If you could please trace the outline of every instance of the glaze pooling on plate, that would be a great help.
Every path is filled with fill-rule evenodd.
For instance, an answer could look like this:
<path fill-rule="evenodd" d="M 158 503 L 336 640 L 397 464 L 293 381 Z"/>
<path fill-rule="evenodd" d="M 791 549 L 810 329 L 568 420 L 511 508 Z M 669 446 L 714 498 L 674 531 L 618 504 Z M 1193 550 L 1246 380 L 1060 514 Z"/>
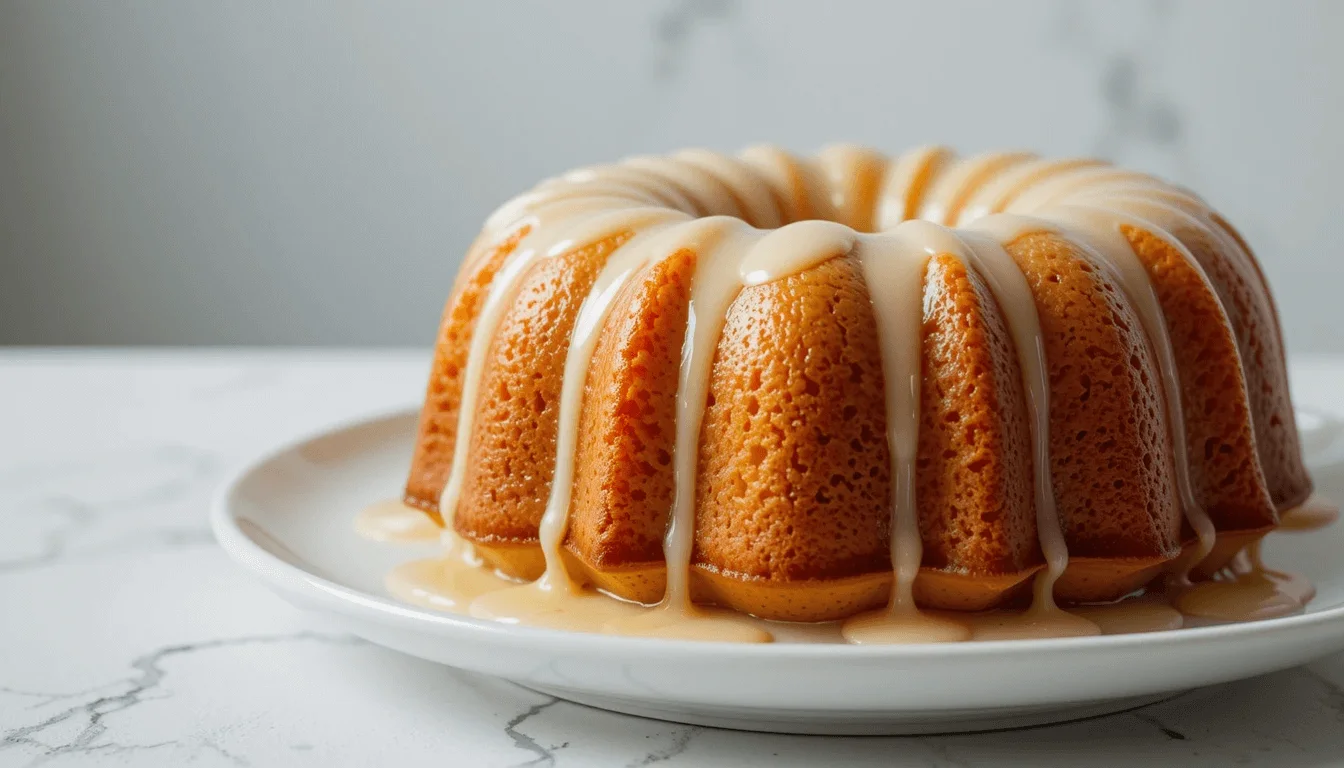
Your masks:
<path fill-rule="evenodd" d="M 1186 590 L 1191 606 L 1212 587 L 1191 588 L 1189 575 L 1218 552 L 1215 525 L 1196 495 L 1189 454 L 1191 443 L 1169 323 L 1132 231 L 1157 239 L 1207 294 L 1217 296 L 1201 261 L 1186 244 L 1207 239 L 1243 266 L 1251 260 L 1239 241 L 1194 194 L 1151 177 L 1085 159 L 1044 160 L 1025 153 L 989 153 L 961 159 L 943 148 L 921 148 L 892 159 L 861 147 L 836 146 L 809 160 L 772 147 L 754 147 L 736 157 L 698 149 L 586 169 L 547 181 L 502 207 L 488 220 L 483 242 L 516 242 L 488 284 L 466 355 L 452 460 L 436 511 L 451 531 L 460 502 L 490 348 L 527 275 L 545 263 L 593 247 L 606 255 L 583 302 L 564 359 L 553 474 L 538 534 L 545 572 L 536 583 L 481 597 L 473 613 L 526 622 L 533 613 L 552 627 L 572 616 L 576 627 L 591 628 L 597 622 L 577 607 L 589 599 L 562 547 L 569 526 L 584 389 L 600 334 L 615 297 L 644 269 L 685 253 L 695 254 L 677 382 L 672 499 L 663 549 L 666 576 L 659 616 L 698 620 L 705 633 L 740 634 L 731 616 L 708 619 L 692 599 L 692 566 L 700 437 L 708 405 L 712 363 L 731 306 L 744 288 L 783 281 L 839 256 L 858 261 L 873 308 L 883 379 L 892 490 L 889 514 L 890 592 L 886 608 L 850 617 L 844 634 L 856 643 L 967 639 L 975 630 L 923 611 L 915 599 L 924 564 L 916 496 L 915 459 L 919 440 L 924 271 L 931 258 L 949 256 L 984 279 L 1008 327 L 1028 404 L 1036 536 L 1045 563 L 1019 575 L 1034 580 L 1030 606 L 1020 613 L 995 613 L 995 633 L 1023 636 L 1089 635 L 1103 631 L 1095 621 L 1055 604 L 1072 563 L 1052 482 L 1050 382 L 1037 304 L 1025 270 L 1005 249 L 1032 235 L 1049 234 L 1078 250 L 1086 271 L 1099 270 L 1123 293 L 1152 352 L 1179 507 L 1190 533 L 1182 555 L 1132 565 L 1140 583 L 1158 566 L 1167 567 L 1170 591 Z M 691 632 L 641 613 L 626 626 L 629 632 Z M 1267 298 L 1254 294 L 1226 311 L 1273 318 Z M 1292 417 L 1268 419 L 1260 407 L 1255 426 L 1296 438 Z M 1247 373 L 1251 400 L 1274 387 L 1258 365 Z M 1263 459 L 1292 463 L 1257 442 Z M 1302 499 L 1275 499 L 1284 507 Z"/>
<path fill-rule="evenodd" d="M 399 500 L 389 500 L 372 505 L 361 510 L 355 520 L 355 530 L 364 538 L 375 541 L 412 543 L 438 540 L 443 531 L 422 511 L 408 506 Z"/>
<path fill-rule="evenodd" d="M 1072 606 L 1071 610 L 984 611 L 965 613 L 920 610 L 911 603 L 899 604 L 831 624 L 836 629 L 813 641 L 882 644 L 1024 639 L 1163 631 L 1183 628 L 1189 619 L 1198 623 L 1251 621 L 1299 613 L 1314 596 L 1315 589 L 1308 577 L 1267 567 L 1260 556 L 1261 541 L 1257 538 L 1210 580 L 1192 584 L 1187 580 L 1168 580 L 1164 586 L 1113 603 Z M 551 581 L 547 576 L 523 585 L 492 573 L 472 552 L 470 544 L 446 532 L 444 557 L 409 561 L 390 572 L 385 583 L 390 595 L 414 605 L 501 622 L 585 632 L 726 642 L 771 642 L 778 624 L 719 607 L 669 603 L 646 606 L 612 597 L 568 581 Z M 405 527 L 393 510 L 401 501 L 378 502 L 356 516 L 355 533 L 376 542 L 416 540 L 389 536 Z M 1285 513 L 1285 532 L 1306 532 L 1333 524 L 1339 516 L 1337 507 L 1315 495 L 1306 504 Z M 406 513 L 422 513 L 403 504 Z"/>
<path fill-rule="evenodd" d="M 1266 621 L 1190 627 L 1178 631 L 1003 643 L 989 642 L 855 646 L 841 643 L 836 624 L 768 624 L 774 644 L 696 643 L 517 627 L 414 606 L 385 596 L 382 579 L 401 561 L 437 555 L 433 544 L 391 546 L 362 539 L 350 530 L 355 509 L 397 486 L 417 421 L 413 412 L 362 420 L 268 452 L 224 483 L 212 506 L 211 525 L 224 552 L 268 588 L 321 621 L 323 627 L 440 664 L 504 678 L 578 702 L 643 716 L 721 727 L 830 734 L 929 733 L 1029 725 L 1116 711 L 1192 688 L 1248 678 L 1316 660 L 1344 644 L 1344 566 L 1336 556 L 1344 541 L 1344 527 L 1334 525 L 1309 535 L 1274 535 L 1265 542 L 1266 563 L 1305 571 L 1319 582 L 1320 593 L 1303 614 Z M 1344 368 L 1338 365 L 1324 371 L 1310 364 L 1298 369 L 1296 381 L 1308 403 L 1328 410 Z M 1323 490 L 1336 498 L 1344 484 L 1338 439 L 1307 454 Z M 307 458 L 320 450 L 321 464 Z"/>

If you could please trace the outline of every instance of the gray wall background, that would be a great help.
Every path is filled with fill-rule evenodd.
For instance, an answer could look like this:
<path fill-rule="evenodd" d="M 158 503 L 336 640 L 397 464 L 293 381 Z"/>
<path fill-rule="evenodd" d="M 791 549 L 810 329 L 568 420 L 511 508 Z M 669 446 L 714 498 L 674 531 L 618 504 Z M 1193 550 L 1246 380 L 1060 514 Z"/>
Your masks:
<path fill-rule="evenodd" d="M 1343 351 L 1344 205 L 1344 2 L 1081 2 L 1042 0 L 1007 2 L 711 0 L 520 2 L 228 2 L 0 0 L 0 342 L 31 344 L 428 344 L 463 250 L 490 209 L 542 177 L 578 165 L 694 144 L 729 149 L 767 139 L 801 151 L 843 138 L 892 150 L 934 140 L 968 150 L 1018 146 L 1052 154 L 1093 153 L 1166 176 L 1199 190 L 1240 227 L 1256 247 L 1279 297 L 1292 351 Z"/>

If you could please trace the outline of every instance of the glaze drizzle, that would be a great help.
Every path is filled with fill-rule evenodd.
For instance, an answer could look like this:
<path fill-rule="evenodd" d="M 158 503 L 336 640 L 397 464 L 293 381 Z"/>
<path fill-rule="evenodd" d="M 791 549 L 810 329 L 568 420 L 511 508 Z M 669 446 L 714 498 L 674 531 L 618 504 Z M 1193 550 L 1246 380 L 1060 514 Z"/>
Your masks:
<path fill-rule="evenodd" d="M 945 148 L 924 147 L 892 159 L 864 148 L 841 144 L 809 160 L 769 146 L 749 148 L 737 157 L 696 149 L 575 171 L 544 183 L 501 207 L 487 222 L 486 240 L 499 240 L 526 227 L 528 232 L 492 280 L 469 345 L 452 465 L 438 506 L 450 530 L 460 495 L 488 347 L 525 274 L 537 263 L 610 238 L 617 244 L 581 308 L 566 358 L 561 397 L 554 478 L 539 534 L 546 575 L 520 601 L 588 598 L 569 571 L 562 551 L 568 524 L 583 387 L 600 331 L 616 294 L 644 267 L 688 249 L 697 255 L 676 393 L 675 493 L 663 550 L 667 569 L 662 615 L 690 619 L 703 610 L 692 603 L 690 582 L 699 433 L 706 409 L 711 364 L 729 308 L 743 287 L 780 280 L 842 255 L 858 259 L 872 299 L 883 370 L 893 488 L 890 543 L 893 583 L 888 608 L 850 619 L 844 633 L 854 643 L 968 639 L 973 633 L 965 625 L 919 610 L 914 594 L 922 553 L 914 486 L 915 447 L 918 442 L 923 271 L 929 257 L 950 254 L 984 278 L 1003 313 L 1018 357 L 1030 411 L 1037 536 L 1046 563 L 1036 576 L 1031 605 L 1024 613 L 995 619 L 996 636 L 1097 634 L 1097 623 L 1055 605 L 1054 590 L 1070 561 L 1052 488 L 1049 440 L 1049 384 L 1036 306 L 1025 276 L 1005 248 L 1019 237 L 1043 231 L 1069 240 L 1107 271 L 1133 304 L 1157 361 L 1182 510 L 1196 541 L 1172 567 L 1172 583 L 1187 586 L 1187 575 L 1213 550 L 1217 532 L 1192 490 L 1179 379 L 1164 314 L 1148 275 L 1120 228 L 1134 224 L 1162 239 L 1203 277 L 1195 258 L 1161 224 L 1207 210 L 1191 193 L 1153 178 L 1086 159 L 1044 160 L 1025 153 L 991 153 L 961 159 Z M 747 636 L 729 617 L 699 618 L 710 637 L 741 640 Z M 676 620 L 639 620 L 630 631 L 686 635 Z M 1208 225 L 1209 235 L 1230 244 L 1230 234 Z"/>

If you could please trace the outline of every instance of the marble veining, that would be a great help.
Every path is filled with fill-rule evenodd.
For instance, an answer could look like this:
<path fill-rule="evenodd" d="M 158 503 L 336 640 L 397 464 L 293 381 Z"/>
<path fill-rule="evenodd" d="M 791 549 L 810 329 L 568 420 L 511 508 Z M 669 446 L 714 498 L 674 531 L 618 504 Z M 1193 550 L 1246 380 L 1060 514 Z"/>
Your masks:
<path fill-rule="evenodd" d="M 1130 10 L 1142 20 L 1134 27 L 1143 32 L 1116 40 L 1106 28 L 1106 23 L 1092 16 L 1080 3 L 1062 0 L 1055 7 L 1049 26 L 1049 43 L 1073 58 L 1078 65 L 1093 72 L 1095 96 L 1101 106 L 1101 119 L 1090 149 L 1092 154 L 1126 165 L 1138 160 L 1141 167 L 1147 167 L 1147 155 L 1156 155 L 1167 174 L 1190 186 L 1198 186 L 1198 176 L 1187 141 L 1187 119 L 1180 102 L 1164 90 L 1164 61 L 1172 44 L 1171 3 L 1159 0 L 1131 4 Z"/>
<path fill-rule="evenodd" d="M 519 765 L 535 765 L 539 764 L 552 765 L 555 761 L 555 752 L 568 746 L 568 741 L 559 745 L 543 746 L 519 729 L 526 721 L 551 707 L 563 702 L 559 699 L 550 696 L 545 702 L 533 706 L 515 716 L 505 724 L 504 730 L 516 747 L 534 753 L 537 758 Z"/>
<path fill-rule="evenodd" d="M 703 728 L 695 726 L 684 726 L 669 733 L 666 747 L 650 752 L 638 760 L 627 763 L 628 768 L 639 768 L 671 760 L 686 752 L 696 735 L 703 732 Z"/>
<path fill-rule="evenodd" d="M 675 0 L 655 18 L 652 27 L 654 58 L 653 76 L 658 80 L 670 80 L 678 74 L 693 50 L 693 37 L 698 27 L 733 18 L 740 14 L 740 3 L 736 0 Z"/>
<path fill-rule="evenodd" d="M 0 470 L 0 517 L 10 531 L 32 529 L 35 534 L 26 542 L 12 540 L 0 546 L 0 573 L 43 567 L 71 557 L 90 557 L 131 550 L 201 546 L 214 541 L 203 521 L 159 521 L 156 514 L 168 511 L 219 478 L 219 463 L 210 452 L 184 445 L 165 444 L 92 457 L 71 457 L 49 462 L 23 462 Z"/>
<path fill-rule="evenodd" d="M 230 470 L 270 446 L 350 417 L 416 403 L 428 363 L 422 352 L 324 355 L 232 352 L 182 354 L 74 351 L 41 355 L 0 351 L 0 423 L 22 439 L 0 441 L 0 645 L 0 766 L 128 764 L 139 766 L 215 766 L 423 764 L 502 766 L 700 766 L 857 764 L 944 767 L 1152 764 L 1344 766 L 1344 653 L 1298 669 L 1198 691 L 1133 712 L 1027 731 L 909 738 L 828 738 L 742 733 L 646 720 L 593 710 L 488 677 L 430 664 L 327 630 L 267 592 L 208 542 L 204 521 L 210 493 Z M 97 401 L 81 396 L 81 382 L 100 381 Z"/>
<path fill-rule="evenodd" d="M 174 745 L 174 740 L 148 744 L 122 743 L 109 736 L 111 716 L 140 704 L 152 694 L 159 692 L 167 674 L 162 662 L 171 657 L 245 645 L 297 642 L 359 643 L 363 641 L 347 636 L 331 636 L 304 631 L 288 635 L 259 636 L 211 640 L 164 647 L 132 660 L 129 666 L 135 673 L 123 681 L 72 694 L 58 694 L 5 691 L 41 698 L 46 705 L 87 697 L 87 701 L 63 709 L 38 722 L 5 732 L 0 749 L 16 746 L 31 746 L 42 750 L 34 764 L 70 753 L 113 754 L 158 749 Z M 239 765 L 249 765 L 248 761 L 231 753 L 221 745 L 209 739 L 201 739 L 199 747 L 214 751 Z M 79 727 L 72 737 L 52 740 L 46 738 L 56 727 L 70 721 Z M 124 689 L 117 692 L 102 692 L 110 689 Z"/>

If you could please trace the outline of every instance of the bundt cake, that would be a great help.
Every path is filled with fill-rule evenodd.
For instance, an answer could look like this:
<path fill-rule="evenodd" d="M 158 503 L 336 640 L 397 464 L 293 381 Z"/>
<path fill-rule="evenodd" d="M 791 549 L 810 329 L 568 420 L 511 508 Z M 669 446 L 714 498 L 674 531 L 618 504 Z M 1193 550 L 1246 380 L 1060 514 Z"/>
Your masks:
<path fill-rule="evenodd" d="M 959 157 L 944 148 L 922 148 L 891 158 L 867 149 L 836 145 L 809 159 L 762 145 L 732 156 L 697 149 L 580 170 L 542 183 L 495 212 L 468 253 L 444 313 L 404 500 L 468 541 L 487 564 L 516 579 L 535 580 L 547 570 L 637 603 L 714 604 L 772 620 L 840 620 L 876 608 L 975 611 L 1018 603 L 1040 608 L 1117 600 L 1165 573 L 1196 578 L 1219 569 L 1311 493 L 1289 399 L 1280 329 L 1266 282 L 1243 238 L 1191 191 L 1094 160 L 1048 160 L 1018 152 Z"/>

